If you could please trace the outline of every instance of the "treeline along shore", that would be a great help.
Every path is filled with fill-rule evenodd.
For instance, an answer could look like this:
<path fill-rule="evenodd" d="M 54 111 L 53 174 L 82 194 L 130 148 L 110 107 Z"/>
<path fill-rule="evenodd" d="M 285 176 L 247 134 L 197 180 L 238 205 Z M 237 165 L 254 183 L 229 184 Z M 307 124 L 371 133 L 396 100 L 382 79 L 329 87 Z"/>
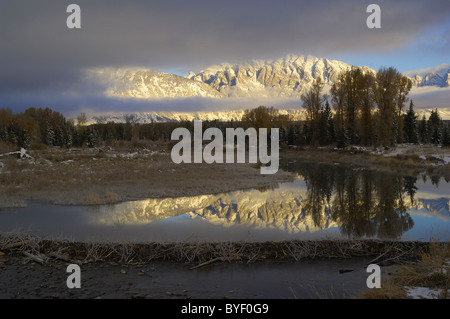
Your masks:
<path fill-rule="evenodd" d="M 221 129 L 241 127 L 268 128 L 276 127 L 280 129 L 280 146 L 324 146 L 329 145 L 341 148 L 351 145 L 391 147 L 403 143 L 445 145 L 450 146 L 450 123 L 442 120 L 438 110 L 433 110 L 427 119 L 424 114 L 420 120 L 414 109 L 414 102 L 407 97 L 413 83 L 393 67 L 380 69 L 376 74 L 364 73 L 358 68 L 353 68 L 341 74 L 328 92 L 323 92 L 324 85 L 319 77 L 303 95 L 299 104 L 306 112 L 306 118 L 296 119 L 289 115 L 281 114 L 276 108 L 263 106 L 245 111 L 240 121 L 204 121 L 203 128 L 216 127 Z M 131 141 L 135 143 L 142 141 L 170 141 L 171 133 L 176 127 L 184 127 L 193 130 L 193 122 L 173 122 L 140 124 L 127 121 L 120 123 L 110 122 L 87 125 L 87 116 L 83 112 L 74 120 L 68 120 L 60 113 L 49 108 L 37 108 L 31 107 L 20 113 L 15 114 L 8 108 L 0 109 L 0 143 L 18 147 L 37 149 L 48 146 L 73 147 L 94 147 L 113 144 L 118 141 Z"/>

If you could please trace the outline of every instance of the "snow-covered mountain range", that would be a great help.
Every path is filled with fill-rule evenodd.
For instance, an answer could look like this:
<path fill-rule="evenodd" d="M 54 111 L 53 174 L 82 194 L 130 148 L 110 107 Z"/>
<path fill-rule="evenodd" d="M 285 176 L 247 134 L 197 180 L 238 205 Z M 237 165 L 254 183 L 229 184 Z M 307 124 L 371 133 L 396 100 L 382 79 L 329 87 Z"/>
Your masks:
<path fill-rule="evenodd" d="M 300 97 L 303 91 L 309 87 L 315 79 L 321 78 L 325 84 L 330 86 L 336 81 L 339 74 L 351 68 L 351 65 L 344 62 L 309 56 L 291 56 L 286 57 L 271 61 L 256 60 L 246 64 L 231 64 L 225 63 L 209 67 L 197 73 L 191 72 L 185 77 L 146 69 L 131 68 L 119 69 L 108 68 L 94 71 L 95 75 L 108 85 L 106 94 L 118 97 L 151 98 L 193 97 L 192 96 L 217 98 L 234 97 Z M 425 74 L 413 74 L 409 75 L 414 85 L 419 87 L 426 86 L 448 87 L 450 83 L 450 66 L 446 65 L 439 70 Z M 377 73 L 376 71 L 366 66 L 359 66 L 363 72 Z"/>
<path fill-rule="evenodd" d="M 442 88 L 450 86 L 450 64 L 443 64 L 438 67 L 430 70 L 425 70 L 425 72 L 417 72 L 415 75 L 413 71 L 406 74 L 412 73 L 410 77 L 414 85 L 418 87 L 431 86 L 440 87 Z"/>
<path fill-rule="evenodd" d="M 198 120 L 209 121 L 218 120 L 227 122 L 232 121 L 240 121 L 245 111 L 243 110 L 231 110 L 227 111 L 205 112 L 144 112 L 122 113 L 114 113 L 94 115 L 88 120 L 89 124 L 98 123 L 106 123 L 111 122 L 120 123 L 124 123 L 128 122 L 134 124 L 139 124 L 169 122 L 180 122 Z M 293 120 L 304 120 L 306 115 L 304 109 L 297 109 L 279 110 L 280 115 L 290 115 Z"/>
<path fill-rule="evenodd" d="M 216 98 L 224 97 L 224 95 L 210 86 L 204 83 L 187 79 L 187 78 L 176 75 L 147 69 L 127 68 L 121 68 L 117 69 L 110 68 L 100 69 L 91 70 L 89 75 L 98 78 L 107 88 L 105 94 L 111 96 L 129 98 L 167 98 L 190 97 L 194 96 Z"/>
<path fill-rule="evenodd" d="M 339 61 L 322 58 L 310 57 L 287 56 L 287 57 L 271 61 L 254 61 L 248 64 L 237 65 L 225 64 L 210 67 L 197 73 L 188 73 L 187 78 L 200 82 L 206 83 L 218 91 L 230 97 L 248 97 L 263 96 L 300 97 L 303 91 L 313 83 L 314 79 L 321 78 L 326 85 L 331 85 L 337 80 L 339 73 L 343 72 L 352 67 L 349 64 Z M 361 67 L 364 72 L 370 72 L 375 73 L 375 71 L 367 67 Z"/>
<path fill-rule="evenodd" d="M 242 64 L 233 64 L 225 63 L 209 67 L 196 73 L 190 72 L 184 77 L 177 75 L 147 69 L 133 68 L 110 68 L 90 70 L 90 74 L 106 86 L 106 96 L 120 98 L 129 98 L 153 100 L 157 99 L 199 97 L 216 99 L 239 98 L 292 98 L 299 99 L 304 91 L 309 88 L 315 79 L 321 78 L 325 84 L 324 93 L 336 81 L 339 73 L 348 70 L 352 66 L 344 62 L 323 58 L 290 55 L 276 60 L 268 61 L 256 60 L 250 63 Z M 226 112 L 216 112 L 190 113 L 186 112 L 144 113 L 126 115 L 135 122 L 141 123 L 201 119 L 218 119 L 227 120 L 240 118 L 242 111 L 228 111 Z M 446 89 L 450 86 L 450 64 L 442 64 L 439 69 L 430 69 L 430 72 L 410 72 L 406 74 L 417 88 L 430 87 Z M 101 121 L 109 121 L 124 122 L 124 113 L 123 114 L 102 115 Z M 363 72 L 377 73 L 377 71 L 365 66 L 359 66 Z M 98 116 L 90 122 L 100 121 Z M 297 113 L 294 117 L 302 115 Z"/>

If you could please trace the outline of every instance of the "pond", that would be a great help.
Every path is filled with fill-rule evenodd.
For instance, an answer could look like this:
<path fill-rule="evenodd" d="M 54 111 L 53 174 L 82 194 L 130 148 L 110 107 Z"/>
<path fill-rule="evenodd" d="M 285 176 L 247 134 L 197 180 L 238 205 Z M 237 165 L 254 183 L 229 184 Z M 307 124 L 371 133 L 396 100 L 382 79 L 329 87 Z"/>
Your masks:
<path fill-rule="evenodd" d="M 0 232 L 20 232 L 50 238 L 60 238 L 81 241 L 108 241 L 112 242 L 133 241 L 137 242 L 154 241 L 262 241 L 321 239 L 355 239 L 372 238 L 393 240 L 450 241 L 450 182 L 437 176 L 406 176 L 372 170 L 314 163 L 291 163 L 283 168 L 298 174 L 293 182 L 280 184 L 277 188 L 237 191 L 228 193 L 187 197 L 139 200 L 110 205 L 92 206 L 71 206 L 53 205 L 37 202 L 29 202 L 26 208 L 0 210 Z"/>

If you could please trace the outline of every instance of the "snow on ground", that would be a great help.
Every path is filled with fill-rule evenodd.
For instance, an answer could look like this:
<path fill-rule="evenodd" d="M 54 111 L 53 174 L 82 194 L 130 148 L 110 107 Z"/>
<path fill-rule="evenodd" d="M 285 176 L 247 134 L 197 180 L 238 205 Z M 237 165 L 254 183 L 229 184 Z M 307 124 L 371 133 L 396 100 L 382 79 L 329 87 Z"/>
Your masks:
<path fill-rule="evenodd" d="M 418 155 L 421 160 L 426 160 L 432 157 L 442 160 L 442 164 L 446 164 L 450 163 L 450 149 L 439 146 L 432 145 L 402 144 L 388 149 L 378 148 L 369 152 L 372 154 L 377 155 L 382 155 L 385 157 L 394 157 L 398 155 Z"/>
<path fill-rule="evenodd" d="M 433 289 L 425 287 L 405 287 L 406 292 L 408 296 L 412 297 L 414 299 L 437 299 L 439 295 L 443 292 L 443 289 Z"/>
<path fill-rule="evenodd" d="M 450 162 L 450 155 L 444 155 L 443 160 L 445 164 L 449 164 Z"/>
<path fill-rule="evenodd" d="M 128 153 L 119 155 L 123 158 L 133 158 L 137 156 L 139 154 L 136 152 L 132 153 Z"/>
<path fill-rule="evenodd" d="M 20 151 L 11 152 L 3 154 L 0 154 L 0 157 L 4 156 L 13 155 L 20 155 L 18 156 L 22 159 L 23 158 L 34 159 L 26 152 L 28 151 L 23 148 L 21 148 Z"/>

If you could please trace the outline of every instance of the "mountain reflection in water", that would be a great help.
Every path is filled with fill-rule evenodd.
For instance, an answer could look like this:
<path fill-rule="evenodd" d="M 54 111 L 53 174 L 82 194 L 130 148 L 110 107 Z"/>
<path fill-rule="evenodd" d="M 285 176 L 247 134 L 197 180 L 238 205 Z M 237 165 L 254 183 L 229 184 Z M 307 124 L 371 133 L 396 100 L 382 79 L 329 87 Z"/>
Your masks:
<path fill-rule="evenodd" d="M 450 183 L 435 176 L 430 179 L 406 176 L 362 169 L 355 169 L 314 163 L 308 164 L 289 165 L 286 169 L 297 173 L 298 179 L 291 183 L 282 184 L 278 188 L 242 191 L 213 195 L 145 200 L 97 207 L 97 213 L 92 215 L 91 223 L 106 225 L 137 225 L 172 219 L 177 216 L 188 216 L 192 219 L 200 219 L 212 224 L 230 227 L 238 225 L 254 229 L 274 229 L 293 234 L 338 228 L 342 237 L 355 238 L 363 238 L 400 239 L 403 234 L 414 227 L 413 214 L 429 216 L 446 222 L 450 220 L 448 188 Z M 426 189 L 430 181 L 435 188 L 430 191 L 421 192 L 418 187 Z M 441 195 L 436 191 L 444 188 Z"/>

